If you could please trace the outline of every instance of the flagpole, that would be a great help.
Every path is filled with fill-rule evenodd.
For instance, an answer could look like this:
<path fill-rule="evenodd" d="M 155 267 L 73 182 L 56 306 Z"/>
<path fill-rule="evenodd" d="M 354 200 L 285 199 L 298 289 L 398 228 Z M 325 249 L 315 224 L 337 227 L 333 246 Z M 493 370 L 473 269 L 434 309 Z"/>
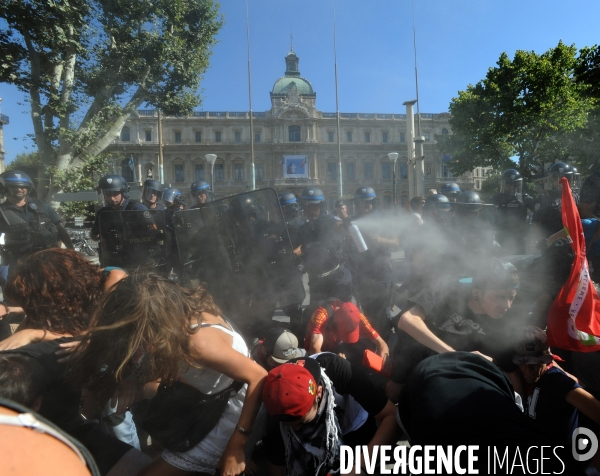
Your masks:
<path fill-rule="evenodd" d="M 334 42 L 334 60 L 335 82 L 336 109 L 337 129 L 338 164 L 339 186 L 339 198 L 343 198 L 343 186 L 342 167 L 340 122 L 339 102 L 338 95 L 338 75 L 337 60 L 336 37 L 336 27 L 335 4 L 335 0 L 332 0 L 333 4 L 333 14 L 334 20 L 333 24 Z"/>
<path fill-rule="evenodd" d="M 254 139 L 253 118 L 252 97 L 251 74 L 250 46 L 249 25 L 248 1 L 246 0 L 246 19 L 247 35 L 248 77 L 249 103 L 250 127 L 251 158 L 251 189 L 256 190 L 255 164 L 254 149 Z"/>

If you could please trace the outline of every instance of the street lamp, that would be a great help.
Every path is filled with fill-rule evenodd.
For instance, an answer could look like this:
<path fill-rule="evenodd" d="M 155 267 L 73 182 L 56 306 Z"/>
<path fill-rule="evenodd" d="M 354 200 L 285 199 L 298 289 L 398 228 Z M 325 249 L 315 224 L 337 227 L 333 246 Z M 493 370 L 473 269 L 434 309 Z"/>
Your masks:
<path fill-rule="evenodd" d="M 206 161 L 211 165 L 211 190 L 213 194 L 215 193 L 214 186 L 214 165 L 217 158 L 217 154 L 206 154 L 205 157 Z"/>
<path fill-rule="evenodd" d="M 399 154 L 396 152 L 390 152 L 392 153 L 388 153 L 388 157 L 392 163 L 393 165 L 393 197 L 394 211 L 396 211 L 397 206 L 396 185 L 396 162 L 398 158 Z"/>

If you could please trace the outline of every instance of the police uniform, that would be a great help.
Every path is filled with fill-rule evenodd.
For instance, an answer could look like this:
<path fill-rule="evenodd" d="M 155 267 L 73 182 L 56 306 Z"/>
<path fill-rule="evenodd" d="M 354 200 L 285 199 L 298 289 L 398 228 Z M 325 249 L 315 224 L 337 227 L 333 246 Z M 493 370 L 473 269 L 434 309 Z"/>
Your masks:
<path fill-rule="evenodd" d="M 562 191 L 558 190 L 552 190 L 546 195 L 539 196 L 534 205 L 534 212 L 532 222 L 538 224 L 543 231 L 544 238 L 547 238 L 563 229 L 561 206 L 562 196 Z M 579 197 L 577 193 L 572 193 L 574 199 L 577 204 L 579 203 Z"/>
<path fill-rule="evenodd" d="M 0 233 L 5 233 L 5 242 L 2 254 L 3 264 L 8 266 L 15 265 L 20 258 L 38 251 L 58 246 L 58 228 L 60 224 L 60 219 L 55 211 L 45 202 L 28 197 L 25 206 L 18 206 L 11 204 L 8 200 L 0 205 Z"/>
<path fill-rule="evenodd" d="M 527 205 L 534 200 L 528 195 L 524 195 L 521 201 L 518 196 L 504 193 L 499 193 L 492 197 L 491 202 L 496 206 L 495 229 L 495 233 L 496 239 L 502 248 L 502 255 L 517 255 L 526 254 L 526 238 L 528 231 L 527 217 L 528 211 Z"/>

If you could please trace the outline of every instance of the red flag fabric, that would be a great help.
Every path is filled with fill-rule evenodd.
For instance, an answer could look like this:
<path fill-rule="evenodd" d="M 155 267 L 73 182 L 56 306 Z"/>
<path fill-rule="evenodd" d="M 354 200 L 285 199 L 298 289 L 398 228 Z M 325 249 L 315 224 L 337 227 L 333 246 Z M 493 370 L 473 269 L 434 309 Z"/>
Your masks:
<path fill-rule="evenodd" d="M 547 324 L 548 342 L 550 346 L 570 350 L 584 352 L 600 351 L 600 300 L 591 280 L 586 255 L 586 244 L 580 217 L 567 179 L 563 177 L 561 181 L 562 187 L 562 221 L 566 231 L 572 242 L 572 248 L 575 255 L 570 275 L 558 294 L 551 307 L 548 315 Z"/>

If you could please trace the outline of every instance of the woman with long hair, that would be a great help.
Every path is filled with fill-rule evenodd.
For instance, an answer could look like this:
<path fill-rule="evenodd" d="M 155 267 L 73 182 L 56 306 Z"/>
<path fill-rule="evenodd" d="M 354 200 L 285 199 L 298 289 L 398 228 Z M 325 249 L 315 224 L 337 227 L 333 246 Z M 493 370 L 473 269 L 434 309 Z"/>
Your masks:
<path fill-rule="evenodd" d="M 193 473 L 214 474 L 219 467 L 221 475 L 234 476 L 242 473 L 245 468 L 244 446 L 250 433 L 261 402 L 261 392 L 267 372 L 249 357 L 249 351 L 241 335 L 222 317 L 220 311 L 204 287 L 184 288 L 158 275 L 131 275 L 117 284 L 106 294 L 93 318 L 91 330 L 85 336 L 74 363 L 82 384 L 105 399 L 118 395 L 120 408 L 135 403 L 144 384 L 159 381 L 164 388 L 176 382 L 187 384 L 206 395 L 216 394 L 230 388 L 235 381 L 244 384 L 236 394 L 230 397 L 224 412 L 218 422 L 201 441 L 187 451 L 179 453 L 165 450 L 160 458 L 143 471 L 142 475 L 181 475 Z"/>
<path fill-rule="evenodd" d="M 40 340 L 49 340 L 80 335 L 88 328 L 91 317 L 103 293 L 119 280 L 127 276 L 126 272 L 118 268 L 109 268 L 103 269 L 87 260 L 84 256 L 74 250 L 53 248 L 34 253 L 17 265 L 12 278 L 4 290 L 5 297 L 12 303 L 21 307 L 25 313 L 26 317 L 15 334 L 0 343 L 0 350 L 12 349 Z M 67 349 L 75 344 L 61 344 Z"/>

